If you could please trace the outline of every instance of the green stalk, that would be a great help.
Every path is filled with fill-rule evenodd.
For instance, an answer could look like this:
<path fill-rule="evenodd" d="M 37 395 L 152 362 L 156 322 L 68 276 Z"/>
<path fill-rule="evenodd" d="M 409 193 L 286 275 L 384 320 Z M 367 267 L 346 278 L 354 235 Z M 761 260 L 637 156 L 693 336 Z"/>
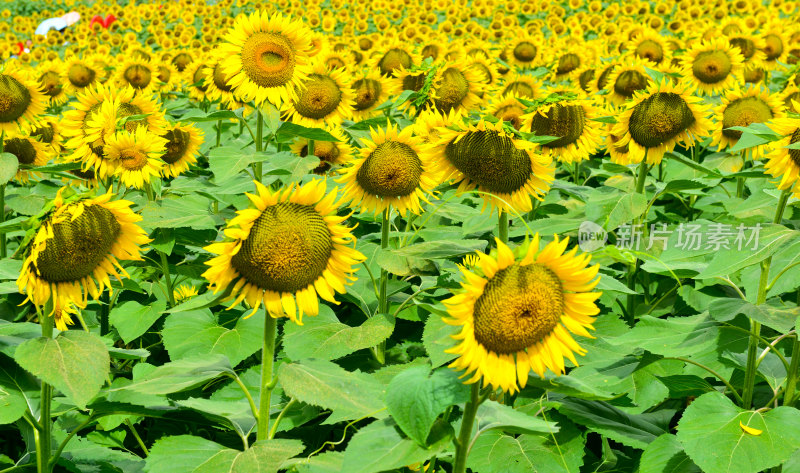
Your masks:
<path fill-rule="evenodd" d="M 308 141 L 307 148 L 307 156 L 314 156 L 315 150 L 315 140 L 311 139 Z"/>
<path fill-rule="evenodd" d="M 507 213 L 503 210 L 499 210 L 498 225 L 498 237 L 503 243 L 508 244 L 508 234 L 509 222 Z"/>
<path fill-rule="evenodd" d="M 468 450 L 471 442 L 472 431 L 475 418 L 480 402 L 479 396 L 480 386 L 480 382 L 471 384 L 470 399 L 465 405 L 461 426 L 457 442 L 455 460 L 453 469 L 453 473 L 466 473 L 466 463 L 469 452 Z"/>
<path fill-rule="evenodd" d="M 786 387 L 784 392 L 783 405 L 788 406 L 792 406 L 796 390 L 798 373 L 798 368 L 800 368 L 800 339 L 796 333 L 792 348 L 792 352 Z"/>
<path fill-rule="evenodd" d="M 272 375 L 275 350 L 275 343 L 277 324 L 277 319 L 273 318 L 265 309 L 265 319 L 263 339 L 260 394 L 257 424 L 257 440 L 267 440 L 269 435 L 270 402 L 272 391 L 276 383 Z"/>
<path fill-rule="evenodd" d="M 580 163 L 581 162 L 577 161 L 574 163 L 573 174 L 573 180 L 574 184 L 579 185 L 580 185 Z"/>
<path fill-rule="evenodd" d="M 747 362 L 743 387 L 743 409 L 751 409 L 754 392 L 757 367 L 757 360 L 758 338 L 760 334 L 761 324 L 751 319 L 751 336 L 749 339 L 747 355 Z M 760 305 L 766 303 L 767 293 L 768 279 L 772 258 L 771 256 L 761 262 L 761 271 L 757 295 L 756 305 Z M 774 218 L 772 223 L 780 224 L 782 220 L 783 215 L 790 193 L 784 190 L 779 199 Z M 789 381 L 794 382 L 797 381 L 787 379 L 787 389 Z M 795 364 L 795 356 L 793 356 L 792 363 Z"/>
<path fill-rule="evenodd" d="M 37 473 L 48 473 L 51 471 L 50 466 L 51 444 L 52 436 L 51 431 L 52 427 L 51 414 L 52 386 L 42 381 L 41 385 L 40 416 L 39 423 L 41 427 L 40 440 L 37 445 Z M 53 310 L 53 303 L 50 299 L 45 305 L 40 315 L 39 320 L 41 327 L 42 337 L 52 339 L 54 319 L 51 313 Z"/>
<path fill-rule="evenodd" d="M 100 296 L 101 309 L 100 316 L 100 336 L 108 334 L 110 330 L 109 325 L 110 301 L 110 296 L 109 292 L 111 289 L 107 291 L 103 291 Z"/>
<path fill-rule="evenodd" d="M 158 251 L 161 261 L 162 266 L 162 270 L 167 288 L 167 294 L 169 302 L 169 307 L 171 308 L 175 306 L 175 302 L 174 298 L 172 281 L 169 269 L 169 265 L 166 254 L 162 251 Z"/>
<path fill-rule="evenodd" d="M 256 146 L 256 151 L 259 152 L 263 151 L 263 125 L 264 123 L 263 116 L 259 108 L 257 111 L 257 121 L 256 138 L 255 142 Z M 254 177 L 257 182 L 262 182 L 263 168 L 262 163 L 260 161 L 254 164 Z"/>
<path fill-rule="evenodd" d="M 388 273 L 385 269 L 381 268 L 379 288 L 379 299 L 378 314 L 384 314 L 388 313 L 388 299 L 387 295 L 388 277 Z M 387 206 L 382 215 L 381 238 L 381 248 L 384 249 L 388 248 L 390 227 L 389 214 L 390 208 Z M 381 364 L 385 364 L 385 340 L 375 347 L 375 352 L 376 360 Z"/>
<path fill-rule="evenodd" d="M 0 225 L 5 221 L 5 197 L 6 183 L 0 185 Z M 6 233 L 0 233 L 0 258 L 4 258 L 7 256 L 7 252 Z M 5 133 L 3 130 L 0 134 L 0 153 L 4 153 L 4 139 Z"/>
<path fill-rule="evenodd" d="M 216 137 L 216 147 L 220 147 L 221 137 L 221 130 L 222 120 L 218 120 L 217 122 Z"/>
<path fill-rule="evenodd" d="M 639 166 L 636 184 L 635 192 L 639 194 L 644 194 L 644 188 L 647 175 L 649 170 L 646 161 L 646 154 Z M 627 294 L 626 301 L 627 322 L 631 327 L 634 324 L 635 316 L 636 294 Z M 636 281 L 635 277 L 638 269 L 638 259 L 629 266 L 626 280 L 628 288 L 635 292 L 635 287 Z M 638 218 L 633 224 L 640 223 Z"/>
<path fill-rule="evenodd" d="M 645 157 L 639 166 L 638 174 L 636 184 L 636 193 L 640 194 L 644 194 L 644 188 L 646 177 L 648 173 L 648 166 L 646 162 L 646 154 Z"/>

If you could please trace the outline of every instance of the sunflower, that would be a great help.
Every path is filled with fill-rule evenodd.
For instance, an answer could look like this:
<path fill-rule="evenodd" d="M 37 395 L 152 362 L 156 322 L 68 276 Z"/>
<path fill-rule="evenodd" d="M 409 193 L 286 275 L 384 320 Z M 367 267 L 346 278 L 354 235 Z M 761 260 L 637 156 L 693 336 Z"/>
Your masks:
<path fill-rule="evenodd" d="M 91 86 L 77 95 L 77 102 L 72 103 L 74 110 L 69 110 L 63 113 L 63 134 L 67 140 L 65 144 L 66 148 L 73 150 L 68 159 L 73 162 L 82 162 L 84 170 L 93 166 L 103 178 L 108 175 L 107 162 L 103 156 L 103 136 L 102 131 L 97 131 L 97 125 L 105 126 L 105 122 L 102 118 L 98 120 L 103 105 L 109 102 L 113 108 L 117 103 L 117 99 L 112 88 L 99 84 Z"/>
<path fill-rule="evenodd" d="M 63 67 L 60 62 L 51 61 L 47 61 L 37 65 L 36 70 L 38 77 L 38 81 L 41 86 L 42 90 L 47 97 L 49 106 L 57 106 L 67 102 L 68 98 L 65 89 L 64 79 L 61 73 Z"/>
<path fill-rule="evenodd" d="M 223 72 L 222 64 L 222 60 L 218 52 L 212 56 L 208 65 L 204 65 L 205 70 L 200 73 L 205 78 L 204 82 L 205 88 L 205 97 L 210 101 L 217 101 L 226 105 L 235 104 L 236 100 L 233 94 L 233 88 L 229 81 L 230 77 Z"/>
<path fill-rule="evenodd" d="M 713 40 L 698 43 L 683 55 L 681 62 L 682 69 L 681 74 L 684 79 L 692 88 L 700 91 L 706 95 L 715 95 L 723 91 L 731 89 L 736 82 L 736 78 L 741 76 L 744 66 L 744 59 L 738 49 L 732 46 L 723 38 L 718 37 Z"/>
<path fill-rule="evenodd" d="M 435 144 L 438 158 L 434 163 L 434 173 L 439 175 L 441 181 L 453 181 L 459 183 L 458 192 L 465 192 L 476 188 L 489 195 L 484 196 L 484 202 L 501 210 L 514 209 L 518 211 L 529 211 L 532 207 L 530 196 L 541 200 L 542 195 L 549 190 L 550 184 L 554 178 L 555 168 L 550 157 L 533 152 L 534 144 L 519 140 L 505 130 L 503 122 L 491 123 L 482 119 L 475 125 L 466 125 L 455 122 L 448 128 L 439 128 L 439 141 Z"/>
<path fill-rule="evenodd" d="M 555 57 L 555 67 L 553 68 L 552 77 L 553 82 L 559 82 L 563 80 L 571 78 L 577 71 L 589 64 L 590 60 L 583 44 L 579 46 L 563 44 L 555 50 L 560 52 L 566 49 L 566 52 L 560 53 Z"/>
<path fill-rule="evenodd" d="M 781 96 L 786 110 L 792 110 L 793 108 L 792 102 L 800 102 L 800 87 L 796 86 L 790 79 L 786 88 L 781 92 Z"/>
<path fill-rule="evenodd" d="M 643 62 L 638 60 L 629 60 L 627 62 L 617 65 L 608 76 L 605 90 L 607 91 L 606 100 L 613 105 L 620 106 L 633 97 L 636 92 L 646 89 L 651 83 L 651 79 L 646 70 L 647 65 Z"/>
<path fill-rule="evenodd" d="M 39 84 L 25 76 L 14 62 L 8 62 L 0 73 L 0 133 L 4 132 L 8 134 L 26 130 L 37 123 L 40 115 L 44 113 L 47 98 L 42 92 Z"/>
<path fill-rule="evenodd" d="M 525 33 L 515 37 L 507 46 L 510 53 L 511 64 L 515 65 L 521 68 L 530 68 L 534 67 L 536 59 L 541 56 L 541 47 L 544 43 L 543 38 L 537 37 Z"/>
<path fill-rule="evenodd" d="M 315 62 L 306 79 L 299 86 L 292 98 L 285 107 L 286 111 L 285 120 L 309 127 L 330 128 L 340 124 L 342 120 L 350 118 L 355 96 L 350 86 L 351 82 L 350 76 L 345 69 L 327 69 L 325 65 L 319 62 Z"/>
<path fill-rule="evenodd" d="M 173 291 L 173 296 L 176 303 L 182 302 L 191 298 L 199 294 L 197 288 L 191 285 L 182 284 Z"/>
<path fill-rule="evenodd" d="M 592 338 L 587 329 L 593 329 L 594 316 L 600 313 L 595 301 L 601 296 L 601 292 L 591 292 L 598 283 L 599 265 L 588 266 L 590 255 L 577 255 L 577 246 L 565 254 L 568 238 L 560 240 L 556 237 L 540 251 L 538 232 L 531 241 L 518 248 L 517 256 L 498 238 L 496 254 L 478 253 L 479 263 L 471 268 L 463 268 L 462 289 L 444 302 L 449 316 L 443 319 L 446 323 L 460 327 L 460 332 L 452 337 L 460 342 L 445 352 L 459 355 L 449 366 L 464 371 L 463 377 L 473 375 L 465 382 L 470 384 L 483 380 L 483 385 L 513 393 L 525 387 L 531 369 L 542 378 L 547 368 L 558 376 L 565 372 L 565 357 L 577 366 L 574 354 L 585 355 L 585 350 L 579 346 L 570 333 Z"/>
<path fill-rule="evenodd" d="M 187 171 L 190 165 L 196 163 L 196 158 L 199 152 L 199 148 L 203 140 L 203 132 L 194 125 L 184 125 L 179 122 L 168 127 L 167 132 L 161 137 L 166 140 L 165 151 L 160 158 L 164 163 L 162 170 L 163 177 L 175 177 Z"/>
<path fill-rule="evenodd" d="M 474 109 L 480 102 L 485 89 L 484 77 L 477 71 L 469 66 L 474 61 L 461 57 L 455 60 L 447 62 L 441 65 L 437 71 L 438 78 L 434 80 L 434 84 L 432 88 L 432 105 L 441 112 L 446 114 L 453 110 L 468 112 Z"/>
<path fill-rule="evenodd" d="M 779 23 L 772 23 L 774 24 L 762 28 L 762 38 L 764 42 L 764 46 L 762 49 L 765 55 L 764 66 L 769 69 L 774 69 L 778 63 L 785 63 L 789 52 L 789 38 L 787 33 L 783 26 Z"/>
<path fill-rule="evenodd" d="M 501 77 L 496 65 L 481 54 L 470 55 L 471 60 L 467 65 L 468 68 L 473 70 L 482 76 L 482 82 L 485 87 L 486 91 L 496 89 L 497 84 Z M 484 93 L 480 93 L 479 96 L 483 97 Z"/>
<path fill-rule="evenodd" d="M 390 207 L 396 208 L 401 215 L 411 212 L 417 215 L 421 212 L 420 200 L 427 202 L 437 182 L 431 171 L 432 151 L 422 146 L 422 138 L 412 136 L 412 127 L 408 127 L 399 132 L 397 127 L 390 125 L 386 128 L 371 129 L 371 141 L 364 139 L 364 146 L 361 150 L 361 156 L 350 159 L 337 182 L 345 184 L 344 197 L 360 207 L 362 211 L 379 213 Z"/>
<path fill-rule="evenodd" d="M 632 52 L 636 57 L 654 64 L 659 64 L 670 58 L 670 49 L 663 36 L 654 31 L 647 29 L 640 34 L 633 37 L 626 46 L 626 50 Z"/>
<path fill-rule="evenodd" d="M 291 20 L 279 14 L 270 15 L 264 10 L 255 12 L 248 16 L 240 16 L 225 37 L 225 41 L 219 46 L 220 54 L 224 57 L 221 70 L 230 78 L 228 82 L 240 97 L 247 101 L 253 101 L 258 105 L 268 101 L 278 107 L 294 98 L 296 91 L 301 85 L 309 72 L 308 62 L 311 50 L 310 31 L 298 20 Z"/>
<path fill-rule="evenodd" d="M 514 95 L 520 98 L 532 100 L 537 99 L 541 97 L 541 85 L 537 80 L 530 76 L 517 74 L 509 77 L 501 84 L 499 84 L 497 89 L 494 94 L 503 96 L 510 95 Z"/>
<path fill-rule="evenodd" d="M 190 98 L 198 102 L 201 102 L 207 99 L 206 94 L 208 88 L 207 84 L 212 81 L 208 74 L 210 71 L 204 63 L 200 62 L 196 62 L 187 66 L 183 73 L 183 82 L 188 85 L 186 87 Z"/>
<path fill-rule="evenodd" d="M 523 123 L 522 130 L 534 133 L 539 136 L 552 136 L 560 138 L 548 143 L 542 143 L 538 152 L 554 157 L 560 161 L 570 163 L 586 160 L 597 151 L 600 144 L 600 123 L 593 120 L 600 116 L 589 98 L 565 98 L 554 102 L 544 103 L 520 118 Z"/>
<path fill-rule="evenodd" d="M 394 42 L 385 46 L 385 53 L 379 58 L 375 64 L 381 74 L 386 77 L 392 77 L 398 68 L 408 69 L 420 64 L 421 60 L 416 54 L 407 50 L 401 42 Z"/>
<path fill-rule="evenodd" d="M 354 121 L 361 121 L 377 115 L 376 108 L 388 100 L 390 96 L 390 85 L 388 79 L 383 76 L 376 70 L 373 70 L 360 76 L 352 82 L 351 87 L 354 96 L 352 113 Z"/>
<path fill-rule="evenodd" d="M 766 55 L 763 50 L 766 46 L 764 40 L 757 36 L 744 32 L 729 35 L 729 41 L 731 46 L 739 49 L 742 55 L 746 67 L 756 67 L 761 68 L 766 60 Z"/>
<path fill-rule="evenodd" d="M 596 68 L 596 71 L 592 78 L 587 82 L 587 93 L 591 94 L 595 94 L 605 90 L 608 84 L 609 78 L 614 69 L 620 63 L 617 61 L 611 61 Z"/>
<path fill-rule="evenodd" d="M 610 157 L 610 161 L 615 164 L 624 165 L 634 164 L 630 156 L 628 144 L 621 144 L 620 142 L 624 136 L 617 136 L 612 133 L 614 124 L 607 124 L 606 126 L 605 143 L 605 148 Z"/>
<path fill-rule="evenodd" d="M 116 70 L 118 84 L 123 87 L 129 86 L 138 91 L 144 94 L 148 94 L 154 90 L 156 86 L 156 81 L 159 71 L 155 65 L 140 57 L 134 57 L 124 61 Z"/>
<path fill-rule="evenodd" d="M 53 156 L 58 155 L 62 149 L 62 137 L 60 132 L 61 126 L 58 122 L 57 117 L 49 116 L 44 116 L 37 126 L 33 128 L 30 133 L 30 136 L 49 147 Z"/>
<path fill-rule="evenodd" d="M 22 271 L 16 282 L 20 292 L 27 294 L 27 298 L 37 306 L 42 306 L 49 300 L 53 300 L 53 307 L 66 307 L 71 301 L 80 308 L 85 307 L 89 295 L 95 299 L 110 285 L 109 275 L 129 277 L 127 273 L 119 264 L 119 260 L 141 260 L 140 245 L 151 242 L 146 233 L 135 223 L 142 218 L 129 210 L 132 202 L 124 200 L 112 201 L 110 192 L 92 199 L 85 198 L 69 203 L 63 203 L 60 190 L 54 202 L 55 208 L 38 229 L 32 243 L 28 248 Z"/>
<path fill-rule="evenodd" d="M 313 152 L 314 156 L 320 159 L 320 163 L 312 172 L 315 174 L 324 174 L 334 166 L 342 164 L 351 160 L 353 151 L 352 147 L 347 142 L 344 133 L 338 128 L 329 129 L 329 133 L 335 137 L 339 141 L 315 141 Z M 309 140 L 301 137 L 294 141 L 290 148 L 292 152 L 301 157 L 306 157 L 309 153 Z"/>
<path fill-rule="evenodd" d="M 15 136 L 11 138 L 6 138 L 3 143 L 3 152 L 13 154 L 17 159 L 19 165 L 32 166 L 36 167 L 45 165 L 50 160 L 54 153 L 52 149 L 44 143 L 39 142 L 36 138 L 26 134 Z M 27 183 L 31 175 L 38 176 L 36 172 L 19 169 L 16 174 L 16 179 L 21 182 Z"/>
<path fill-rule="evenodd" d="M 166 150 L 167 140 L 149 132 L 143 127 L 138 127 L 133 131 L 121 130 L 105 138 L 104 153 L 107 159 L 115 163 L 115 174 L 119 176 L 121 183 L 129 187 L 141 189 L 150 181 L 151 176 L 160 176 L 164 162 L 159 158 Z"/>
<path fill-rule="evenodd" d="M 161 61 L 156 63 L 154 76 L 156 89 L 162 92 L 172 91 L 174 87 L 180 84 L 181 76 L 176 67 L 171 63 L 167 61 Z"/>
<path fill-rule="evenodd" d="M 749 86 L 743 89 L 738 87 L 723 95 L 722 102 L 713 112 L 716 119 L 716 125 L 712 137 L 711 146 L 718 146 L 718 151 L 722 151 L 727 147 L 733 147 L 742 135 L 741 131 L 728 129 L 735 126 L 746 127 L 754 123 L 765 123 L 775 119 L 784 118 L 785 114 L 782 101 L 778 94 L 773 94 L 767 89 L 761 86 Z M 762 153 L 764 146 L 757 146 L 750 149 L 753 158 L 758 159 Z"/>
<path fill-rule="evenodd" d="M 646 157 L 647 164 L 659 164 L 665 153 L 672 150 L 679 141 L 686 147 L 693 146 L 698 137 L 708 136 L 712 123 L 707 117 L 709 110 L 699 97 L 690 95 L 685 86 L 675 85 L 667 80 L 662 80 L 639 92 L 627 103 L 625 109 L 617 118 L 618 122 L 612 130 L 613 135 L 622 137 L 617 144 L 618 148 L 627 145 L 631 163 L 639 163 Z"/>
<path fill-rule="evenodd" d="M 101 78 L 105 76 L 105 73 L 98 61 L 97 57 L 92 54 L 82 58 L 77 56 L 68 57 L 65 61 L 63 70 L 65 71 L 67 80 L 65 86 L 67 93 L 73 96 L 83 92 L 89 87 L 101 81 Z"/>
<path fill-rule="evenodd" d="M 525 105 L 520 102 L 518 97 L 512 94 L 501 96 L 495 96 L 496 100 L 487 107 L 486 113 L 511 124 L 516 130 L 521 130 L 523 125 L 523 115 L 526 115 Z"/>
<path fill-rule="evenodd" d="M 460 123 L 463 119 L 463 115 L 458 111 L 452 111 L 447 114 L 443 114 L 434 109 L 426 109 L 419 114 L 413 125 L 414 135 L 422 139 L 423 145 L 429 148 L 436 145 L 440 139 L 440 132 L 447 127 L 451 125 Z"/>
<path fill-rule="evenodd" d="M 256 311 L 263 302 L 270 315 L 275 318 L 285 316 L 301 325 L 303 313 L 314 316 L 318 313 L 318 296 L 336 305 L 335 292 L 343 293 L 355 270 L 354 266 L 365 260 L 363 255 L 350 246 L 356 243 L 350 229 L 341 224 L 347 217 L 337 215 L 336 190 L 326 193 L 325 180 L 316 180 L 299 187 L 294 185 L 273 192 L 256 181 L 257 195 L 247 194 L 256 208 L 238 211 L 238 216 L 228 222 L 225 235 L 232 240 L 210 244 L 204 249 L 218 255 L 205 263 L 211 267 L 202 275 L 209 281 L 215 293 L 233 284 L 230 298 L 235 298 L 231 307 L 244 300 Z"/>
<path fill-rule="evenodd" d="M 773 150 L 766 156 L 765 171 L 772 176 L 780 179 L 777 187 L 782 190 L 789 189 L 796 198 L 800 198 L 800 149 L 786 149 L 790 145 L 794 145 L 800 141 L 800 119 L 794 118 L 782 118 L 771 121 L 769 127 L 784 138 L 772 143 Z"/>

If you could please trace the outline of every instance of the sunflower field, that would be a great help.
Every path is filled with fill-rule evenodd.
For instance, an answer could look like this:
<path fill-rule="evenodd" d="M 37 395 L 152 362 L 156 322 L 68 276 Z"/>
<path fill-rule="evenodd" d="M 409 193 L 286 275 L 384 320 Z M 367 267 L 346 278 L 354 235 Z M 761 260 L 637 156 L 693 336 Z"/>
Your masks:
<path fill-rule="evenodd" d="M 800 2 L 792 0 L 351 0 L 188 0 L 172 1 L 0 0 L 0 472 L 52 473 L 381 473 L 600 473 L 800 473 Z"/>

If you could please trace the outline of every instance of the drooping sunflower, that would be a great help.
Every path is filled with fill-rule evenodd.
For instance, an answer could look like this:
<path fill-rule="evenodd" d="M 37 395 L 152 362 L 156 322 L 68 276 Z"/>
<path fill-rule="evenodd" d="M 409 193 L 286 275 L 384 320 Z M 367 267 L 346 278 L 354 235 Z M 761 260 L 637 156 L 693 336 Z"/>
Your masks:
<path fill-rule="evenodd" d="M 419 114 L 413 125 L 413 129 L 414 135 L 422 139 L 423 146 L 428 147 L 435 147 L 440 139 L 440 132 L 444 129 L 452 124 L 460 123 L 463 119 L 463 115 L 456 110 L 445 115 L 434 109 L 425 109 Z"/>
<path fill-rule="evenodd" d="M 562 162 L 571 163 L 586 160 L 597 151 L 601 139 L 599 122 L 594 121 L 599 115 L 591 100 L 585 97 L 581 98 L 574 94 L 575 98 L 564 98 L 558 101 L 542 104 L 525 115 L 521 117 L 523 123 L 522 130 L 534 133 L 539 136 L 554 136 L 560 139 L 547 143 L 542 143 L 538 151 L 543 154 L 550 155 Z"/>
<path fill-rule="evenodd" d="M 771 121 L 769 127 L 784 138 L 772 143 L 772 151 L 766 155 L 765 171 L 774 177 L 781 179 L 776 186 L 782 190 L 790 190 L 795 197 L 800 198 L 800 150 L 786 148 L 800 142 L 800 119 L 794 118 L 781 118 Z M 796 108 L 800 113 L 800 102 L 795 102 Z"/>
<path fill-rule="evenodd" d="M 437 78 L 434 82 L 432 88 L 431 105 L 439 111 L 446 114 L 453 110 L 457 110 L 468 113 L 481 103 L 485 87 L 484 78 L 479 72 L 468 65 L 474 61 L 464 57 L 442 64 L 437 71 Z"/>
<path fill-rule="evenodd" d="M 628 143 L 622 144 L 620 142 L 624 136 L 617 136 L 613 134 L 613 124 L 607 124 L 606 127 L 605 144 L 605 148 L 609 156 L 611 162 L 615 164 L 625 165 L 634 164 L 630 156 Z"/>
<path fill-rule="evenodd" d="M 361 121 L 372 117 L 376 115 L 375 109 L 388 100 L 390 96 L 390 85 L 387 79 L 376 70 L 370 70 L 372 71 L 355 77 L 351 85 L 351 89 L 353 93 L 353 109 L 352 113 L 354 121 Z"/>
<path fill-rule="evenodd" d="M 57 106 L 65 103 L 68 99 L 65 89 L 64 79 L 61 73 L 63 66 L 59 61 L 46 61 L 37 65 L 36 72 L 43 92 L 47 97 L 49 106 Z"/>
<path fill-rule="evenodd" d="M 714 113 L 716 124 L 712 136 L 712 146 L 717 146 L 720 152 L 728 147 L 732 147 L 738 142 L 742 135 L 741 131 L 728 129 L 735 126 L 746 127 L 754 123 L 766 123 L 774 119 L 784 118 L 785 114 L 782 100 L 778 94 L 773 94 L 763 86 L 748 86 L 744 88 L 737 88 L 730 91 L 723 96 L 721 104 L 715 108 Z M 753 158 L 758 159 L 764 150 L 764 145 L 749 148 Z"/>
<path fill-rule="evenodd" d="M 390 77 L 394 76 L 397 69 L 409 69 L 414 66 L 419 65 L 421 61 L 419 56 L 411 50 L 409 50 L 401 41 L 393 41 L 383 46 L 382 50 L 386 52 L 377 58 L 375 65 L 381 74 L 386 77 Z"/>
<path fill-rule="evenodd" d="M 541 84 L 534 78 L 530 76 L 516 74 L 509 77 L 501 84 L 499 84 L 497 89 L 494 94 L 498 94 L 502 96 L 509 95 L 514 95 L 518 97 L 531 100 L 540 98 L 541 94 Z"/>
<path fill-rule="evenodd" d="M 120 182 L 126 186 L 141 189 L 149 182 L 152 176 L 159 176 L 164 163 L 160 157 L 165 151 L 166 140 L 157 135 L 151 133 L 144 127 L 138 127 L 133 131 L 121 130 L 105 138 L 104 153 L 107 159 L 115 163 L 115 175 L 119 176 Z"/>
<path fill-rule="evenodd" d="M 352 81 L 348 72 L 344 69 L 337 69 L 329 70 L 323 63 L 315 62 L 307 77 L 299 86 L 292 98 L 285 106 L 287 120 L 308 127 L 331 128 L 351 117 L 354 95 L 350 85 Z"/>
<path fill-rule="evenodd" d="M 519 247 L 516 256 L 508 246 L 498 239 L 496 254 L 478 253 L 479 262 L 475 267 L 462 269 L 464 280 L 455 295 L 444 301 L 449 317 L 442 319 L 448 324 L 460 327 L 460 332 L 452 337 L 460 343 L 445 351 L 459 356 L 449 367 L 466 371 L 462 377 L 472 375 L 465 383 L 474 383 L 483 380 L 483 385 L 513 393 L 525 387 L 531 370 L 542 378 L 547 369 L 557 375 L 565 373 L 564 357 L 578 365 L 574 354 L 585 355 L 585 350 L 579 346 L 570 333 L 592 338 L 587 329 L 593 329 L 594 318 L 600 311 L 594 302 L 601 296 L 601 292 L 591 292 L 598 283 L 599 265 L 588 266 L 590 255 L 577 255 L 577 247 L 565 253 L 569 238 L 555 239 L 541 249 L 537 233 L 531 242 Z"/>
<path fill-rule="evenodd" d="M 482 82 L 485 88 L 485 92 L 479 94 L 483 99 L 483 95 L 487 92 L 496 89 L 498 83 L 501 77 L 496 65 L 496 64 L 481 54 L 469 55 L 471 59 L 467 67 L 476 71 L 482 78 Z"/>
<path fill-rule="evenodd" d="M 681 62 L 682 69 L 681 74 L 687 84 L 706 95 L 716 95 L 733 87 L 737 78 L 741 77 L 744 67 L 744 59 L 738 49 L 734 47 L 724 38 L 717 37 L 716 39 L 697 43 L 683 55 Z"/>
<path fill-rule="evenodd" d="M 353 151 L 352 147 L 348 144 L 344 133 L 338 128 L 329 129 L 329 133 L 335 137 L 339 141 L 315 141 L 313 152 L 314 156 L 320 159 L 320 164 L 311 172 L 322 175 L 326 173 L 333 167 L 346 163 L 352 159 Z M 292 152 L 301 157 L 306 157 L 309 153 L 309 140 L 301 137 L 294 141 L 290 147 Z"/>
<path fill-rule="evenodd" d="M 72 302 L 79 307 L 85 307 L 89 295 L 96 300 L 106 287 L 110 287 L 109 275 L 129 277 L 127 273 L 120 265 L 118 261 L 131 260 L 141 260 L 140 245 L 150 243 L 146 233 L 135 223 L 142 219 L 130 210 L 132 202 L 124 200 L 111 200 L 113 196 L 110 192 L 95 198 L 86 198 L 67 203 L 61 200 L 61 190 L 55 200 L 55 209 L 41 225 L 27 251 L 22 271 L 17 281 L 18 288 L 37 306 L 43 306 L 47 301 L 52 299 L 54 307 L 63 307 Z"/>
<path fill-rule="evenodd" d="M 372 129 L 370 135 L 372 141 L 364 140 L 364 145 L 359 156 L 354 157 L 348 162 L 337 182 L 345 184 L 343 197 L 360 207 L 362 211 L 379 213 L 390 207 L 394 208 L 402 215 L 411 212 L 418 215 L 421 211 L 421 201 L 428 202 L 428 198 L 437 184 L 431 165 L 433 154 L 430 150 L 422 146 L 423 140 L 412 135 L 412 127 L 407 127 L 400 132 L 396 126 L 389 125 L 385 128 Z"/>
<path fill-rule="evenodd" d="M 314 180 L 300 187 L 293 185 L 273 192 L 256 181 L 257 195 L 247 194 L 256 208 L 238 211 L 238 216 L 228 222 L 225 234 L 230 240 L 211 244 L 204 249 L 218 255 L 205 263 L 210 267 L 203 275 L 210 283 L 215 293 L 233 285 L 230 297 L 234 299 L 231 307 L 244 300 L 253 308 L 251 315 L 263 304 L 271 317 L 287 317 L 301 325 L 303 314 L 318 315 L 318 296 L 337 305 L 334 293 L 343 293 L 355 270 L 354 266 L 365 260 L 364 256 L 353 248 L 355 241 L 350 229 L 342 224 L 347 216 L 337 216 L 337 191 L 326 193 L 325 180 Z"/>
<path fill-rule="evenodd" d="M 437 158 L 434 162 L 433 170 L 443 182 L 451 181 L 459 183 L 458 192 L 465 192 L 476 188 L 487 195 L 483 196 L 485 203 L 500 210 L 514 209 L 518 211 L 528 211 L 532 209 L 531 197 L 539 199 L 548 191 L 554 178 L 555 168 L 551 158 L 533 151 L 534 144 L 517 139 L 504 128 L 504 122 L 500 121 L 494 124 L 482 119 L 476 125 L 454 122 L 449 128 L 438 128 L 440 138 L 436 144 Z"/>
<path fill-rule="evenodd" d="M 646 89 L 652 82 L 645 68 L 646 64 L 639 60 L 630 60 L 618 65 L 609 73 L 606 84 L 605 89 L 607 93 L 605 97 L 609 104 L 620 106 L 633 97 L 636 92 Z"/>
<path fill-rule="evenodd" d="M 312 47 L 308 28 L 300 20 L 291 20 L 279 14 L 269 15 L 266 10 L 255 12 L 248 16 L 240 16 L 225 37 L 225 41 L 219 47 L 220 53 L 223 57 L 222 70 L 229 78 L 229 83 L 240 97 L 247 101 L 253 101 L 258 105 L 267 101 L 278 107 L 294 98 L 296 91 L 301 85 L 309 72 L 309 58 Z"/>
<path fill-rule="evenodd" d="M 0 131 L 9 134 L 26 130 L 37 123 L 40 117 L 44 112 L 47 99 L 43 93 L 39 84 L 29 78 L 12 62 L 8 62 L 0 73 Z"/>
<path fill-rule="evenodd" d="M 184 125 L 179 122 L 168 127 L 167 132 L 161 137 L 166 140 L 165 151 L 159 158 L 165 163 L 162 169 L 162 173 L 164 177 L 175 177 L 187 171 L 190 165 L 196 163 L 200 145 L 203 143 L 203 132 L 194 125 Z"/>
<path fill-rule="evenodd" d="M 622 137 L 618 143 L 618 147 L 627 145 L 631 163 L 640 163 L 646 156 L 646 162 L 651 165 L 660 163 L 665 153 L 674 149 L 675 145 L 680 142 L 685 146 L 693 146 L 699 137 L 708 136 L 713 124 L 707 116 L 710 110 L 699 97 L 691 95 L 685 86 L 675 85 L 667 80 L 662 80 L 639 92 L 627 103 L 625 109 L 617 118 L 618 122 L 612 130 L 613 135 Z"/>

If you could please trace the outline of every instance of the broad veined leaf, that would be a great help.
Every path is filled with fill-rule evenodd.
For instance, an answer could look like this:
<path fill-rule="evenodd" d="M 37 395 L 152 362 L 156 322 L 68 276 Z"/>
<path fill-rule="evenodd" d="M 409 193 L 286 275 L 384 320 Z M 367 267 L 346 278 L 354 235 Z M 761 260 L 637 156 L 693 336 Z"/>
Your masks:
<path fill-rule="evenodd" d="M 226 356 L 233 367 L 260 349 L 263 327 L 263 313 L 248 318 L 240 317 L 232 328 L 221 326 L 209 309 L 172 314 L 166 318 L 162 334 L 164 345 L 173 361 L 197 355 L 210 354 L 221 354 Z"/>
<path fill-rule="evenodd" d="M 162 313 L 166 308 L 166 302 L 163 300 L 158 300 L 147 305 L 142 305 L 134 301 L 127 301 L 114 306 L 110 312 L 109 317 L 110 322 L 116 329 L 122 339 L 125 343 L 129 343 L 143 334 L 158 320 Z"/>
<path fill-rule="evenodd" d="M 108 389 L 110 392 L 123 391 L 130 391 L 143 394 L 150 394 L 163 395 L 182 391 L 202 384 L 223 374 L 232 374 L 233 371 L 227 358 L 223 355 L 200 355 L 166 363 L 153 369 L 131 383 L 117 388 Z"/>

